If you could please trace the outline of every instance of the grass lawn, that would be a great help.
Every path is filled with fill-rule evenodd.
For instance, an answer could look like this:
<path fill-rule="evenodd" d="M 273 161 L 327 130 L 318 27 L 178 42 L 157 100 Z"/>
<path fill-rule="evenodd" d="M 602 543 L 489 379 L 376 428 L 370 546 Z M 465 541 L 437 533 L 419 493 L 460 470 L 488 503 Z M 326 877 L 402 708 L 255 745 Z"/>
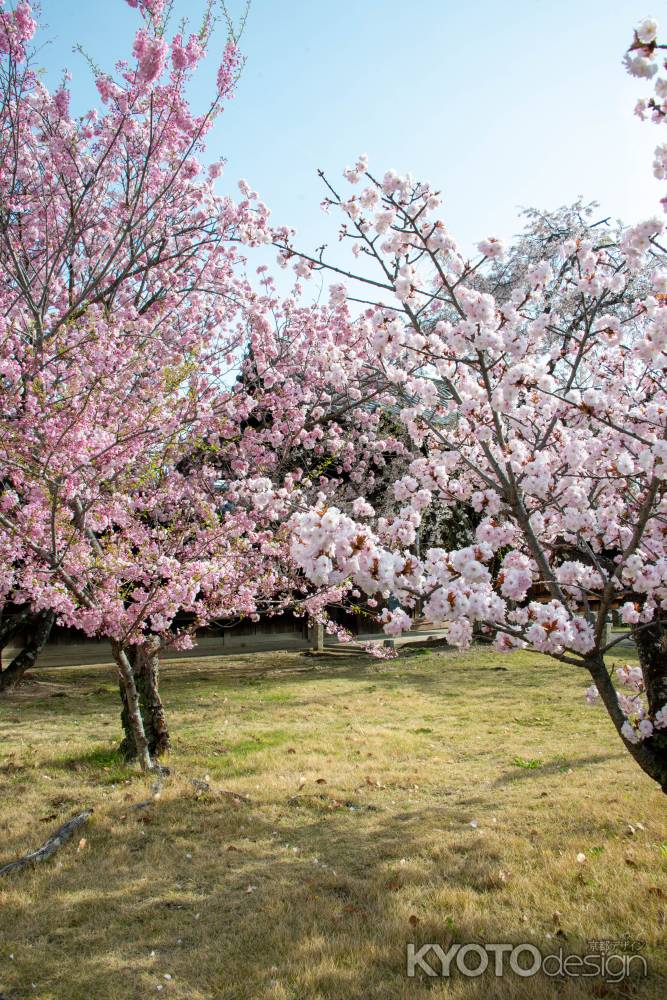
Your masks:
<path fill-rule="evenodd" d="M 119 700 L 110 667 L 42 670 L 35 682 L 0 703 L 0 865 L 38 846 L 54 828 L 85 806 L 96 810 L 88 827 L 48 863 L 0 880 L 0 994 L 11 1000 L 131 1000 L 159 995 L 174 1000 L 388 1000 L 392 998 L 667 997 L 667 825 L 664 798 L 628 758 L 602 709 L 586 706 L 584 675 L 529 652 L 506 657 L 482 648 L 469 653 L 412 651 L 389 663 L 353 655 L 311 657 L 295 653 L 271 653 L 170 664 L 163 670 L 163 693 L 173 729 L 172 774 L 154 805 L 134 811 L 130 807 L 148 796 L 150 782 L 116 759 Z M 406 943 L 533 942 L 546 952 L 589 952 L 588 940 L 642 939 L 650 977 L 606 985 L 600 978 L 570 979 L 503 977 L 406 978 Z M 191 782 L 205 777 L 211 788 L 204 792 Z"/>

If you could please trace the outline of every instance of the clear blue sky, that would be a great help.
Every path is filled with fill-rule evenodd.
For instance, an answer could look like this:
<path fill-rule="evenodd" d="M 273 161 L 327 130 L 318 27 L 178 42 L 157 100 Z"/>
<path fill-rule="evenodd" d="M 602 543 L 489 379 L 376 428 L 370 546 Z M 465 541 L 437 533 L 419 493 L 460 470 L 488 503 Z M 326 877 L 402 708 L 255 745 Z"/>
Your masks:
<path fill-rule="evenodd" d="M 430 181 L 444 192 L 444 219 L 464 247 L 491 233 L 508 238 L 517 230 L 518 206 L 554 207 L 581 195 L 600 202 L 605 212 L 631 222 L 659 211 L 660 185 L 652 179 L 651 160 L 660 130 L 633 117 L 633 107 L 644 86 L 626 75 L 620 61 L 636 20 L 652 11 L 643 0 L 465 0 L 254 0 L 241 46 L 248 60 L 236 95 L 209 140 L 211 154 L 229 159 L 223 188 L 234 191 L 237 179 L 244 176 L 270 205 L 275 222 L 296 225 L 304 248 L 335 237 L 334 224 L 318 211 L 322 192 L 315 171 L 322 166 L 336 179 L 358 153 L 367 152 L 375 173 L 391 167 Z M 70 48 L 78 41 L 103 68 L 128 53 L 138 17 L 122 0 L 43 0 L 44 40 L 51 40 L 40 56 L 52 81 L 65 65 L 75 74 L 72 85 L 77 111 L 96 100 L 87 65 Z M 217 53 L 212 51 L 192 93 L 202 107 L 214 79 Z M 176 11 L 197 18 L 199 0 L 176 0 Z M 239 13 L 242 0 L 229 0 L 230 11 Z"/>

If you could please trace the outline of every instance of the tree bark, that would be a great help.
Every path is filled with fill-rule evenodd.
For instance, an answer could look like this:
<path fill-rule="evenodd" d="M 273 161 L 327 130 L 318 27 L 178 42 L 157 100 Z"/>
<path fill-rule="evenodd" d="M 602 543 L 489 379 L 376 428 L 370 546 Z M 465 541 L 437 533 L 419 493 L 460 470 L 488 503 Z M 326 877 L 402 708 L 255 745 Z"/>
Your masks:
<path fill-rule="evenodd" d="M 5 669 L 0 672 L 0 692 L 6 692 L 12 689 L 21 679 L 27 670 L 33 667 L 41 651 L 48 640 L 55 618 L 55 613 L 51 611 L 44 611 L 34 617 L 34 630 L 30 639 L 25 646 L 14 658 Z"/>
<path fill-rule="evenodd" d="M 122 644 L 112 639 L 111 646 L 113 655 L 117 665 L 122 698 L 127 715 L 127 728 L 132 737 L 135 754 L 143 771 L 150 771 L 154 769 L 142 717 L 137 689 L 132 665 Z"/>
<path fill-rule="evenodd" d="M 132 665 L 144 729 L 151 757 L 158 757 L 168 752 L 171 746 L 166 714 L 159 693 L 159 640 L 150 640 L 143 644 L 132 647 L 127 653 Z M 138 756 L 125 693 L 121 683 L 121 695 L 122 703 L 121 720 L 125 734 L 120 748 L 122 753 L 130 760 Z"/>
<path fill-rule="evenodd" d="M 667 619 L 653 621 L 649 626 L 637 630 L 634 636 L 644 681 L 649 713 L 652 716 L 667 705 Z M 651 748 L 660 755 L 667 765 L 667 730 L 658 728 L 650 739 Z"/>
<path fill-rule="evenodd" d="M 640 743 L 633 743 L 625 739 L 621 731 L 626 718 L 618 702 L 616 690 L 602 657 L 589 661 L 588 666 L 603 703 L 624 745 L 641 769 L 659 785 L 663 793 L 667 794 L 667 753 L 664 747 L 662 734 L 659 733 Z"/>
<path fill-rule="evenodd" d="M 638 651 L 639 659 L 643 675 L 649 710 L 652 715 L 667 704 L 667 621 L 656 620 L 649 625 L 638 629 L 633 635 Z"/>

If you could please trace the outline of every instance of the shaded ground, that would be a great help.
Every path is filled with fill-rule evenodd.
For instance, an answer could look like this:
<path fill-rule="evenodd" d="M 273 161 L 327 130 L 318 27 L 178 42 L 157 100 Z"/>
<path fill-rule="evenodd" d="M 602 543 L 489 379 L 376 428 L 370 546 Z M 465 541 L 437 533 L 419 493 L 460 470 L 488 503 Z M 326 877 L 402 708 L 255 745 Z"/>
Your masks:
<path fill-rule="evenodd" d="M 602 996 L 655 998 L 666 994 L 667 827 L 663 797 L 630 761 L 601 710 L 588 708 L 583 699 L 586 677 L 531 653 L 503 657 L 485 649 L 467 653 L 415 650 L 380 665 L 361 656 L 266 654 L 167 665 L 162 686 L 174 730 L 173 776 L 150 808 L 132 811 L 131 805 L 147 797 L 149 783 L 115 758 L 118 707 L 115 680 L 105 667 L 48 670 L 0 705 L 0 864 L 36 846 L 61 822 L 85 805 L 96 808 L 84 842 L 71 844 L 40 870 L 27 871 L 0 881 L 0 992 L 10 1000 L 132 1000 L 158 994 L 178 1000 L 360 1000 L 410 997 L 497 998 Z M 642 939 L 651 975 L 610 985 L 597 978 L 562 980 L 517 977 L 405 978 L 407 942 L 533 942 L 545 951 L 590 952 L 589 940 Z M 206 779 L 211 790 L 194 788 L 191 779 Z"/>

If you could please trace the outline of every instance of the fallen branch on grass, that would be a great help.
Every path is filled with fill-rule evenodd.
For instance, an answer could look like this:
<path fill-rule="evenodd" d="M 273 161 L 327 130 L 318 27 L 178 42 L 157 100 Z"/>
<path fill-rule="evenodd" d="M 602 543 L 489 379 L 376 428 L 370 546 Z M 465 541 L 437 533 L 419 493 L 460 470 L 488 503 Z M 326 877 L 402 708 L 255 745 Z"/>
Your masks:
<path fill-rule="evenodd" d="M 6 865 L 0 869 L 0 876 L 6 875 L 24 868 L 32 864 L 47 860 L 60 848 L 65 845 L 79 828 L 86 824 L 94 810 L 88 809 L 76 815 L 64 824 L 39 848 Z"/>

